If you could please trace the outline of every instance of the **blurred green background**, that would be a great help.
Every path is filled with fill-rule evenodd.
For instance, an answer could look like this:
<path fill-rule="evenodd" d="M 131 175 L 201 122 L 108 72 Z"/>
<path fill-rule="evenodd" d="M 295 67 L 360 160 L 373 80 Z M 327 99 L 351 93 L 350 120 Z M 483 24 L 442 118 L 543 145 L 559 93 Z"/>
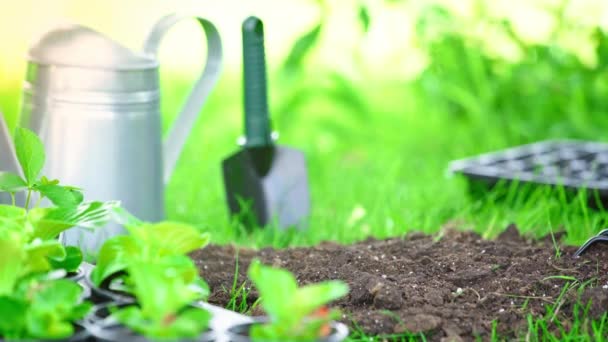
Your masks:
<path fill-rule="evenodd" d="M 147 29 L 163 14 L 180 8 L 197 12 L 215 22 L 223 35 L 226 59 L 223 75 L 195 126 L 167 190 L 166 206 L 169 218 L 191 222 L 214 233 L 215 242 L 281 246 L 331 240 L 347 243 L 370 237 L 398 236 L 410 231 L 438 232 L 444 227 L 474 229 L 490 239 L 511 223 L 516 223 L 521 231 L 535 236 L 566 230 L 566 243 L 579 243 L 606 224 L 608 217 L 604 210 L 592 210 L 579 198 L 568 200 L 548 189 L 513 192 L 500 202 L 497 192 L 484 197 L 470 197 L 464 179 L 445 175 L 449 160 L 548 138 L 576 138 L 603 141 L 608 139 L 608 3 L 601 0 L 457 0 L 431 1 L 413 0 L 259 1 L 232 0 L 210 3 L 190 1 L 104 1 L 94 6 L 75 1 L 59 1 L 51 4 L 29 0 L 1 15 L 7 18 L 0 26 L 4 49 L 0 59 L 0 105 L 12 126 L 16 124 L 27 49 L 36 32 L 44 32 L 44 27 L 61 20 L 75 21 L 106 33 L 133 48 L 140 46 Z M 248 234 L 227 215 L 221 176 L 220 161 L 234 151 L 242 128 L 240 22 L 251 13 L 265 20 L 267 43 L 271 109 L 274 128 L 280 132 L 280 143 L 298 147 L 307 154 L 313 205 L 310 227 L 306 232 L 279 232 L 271 227 Z M 169 127 L 200 67 L 205 52 L 194 43 L 202 37 L 195 25 L 186 24 L 171 34 L 161 52 L 164 129 Z"/>

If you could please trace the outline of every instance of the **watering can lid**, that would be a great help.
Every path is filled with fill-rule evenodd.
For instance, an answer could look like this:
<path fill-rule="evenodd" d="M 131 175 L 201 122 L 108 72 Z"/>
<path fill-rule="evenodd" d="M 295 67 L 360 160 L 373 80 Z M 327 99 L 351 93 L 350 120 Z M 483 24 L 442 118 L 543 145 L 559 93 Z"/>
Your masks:
<path fill-rule="evenodd" d="M 29 50 L 29 60 L 39 64 L 106 69 L 119 70 L 125 70 L 155 68 L 158 64 L 156 59 L 140 53 L 136 53 L 112 40 L 100 33 L 84 26 L 76 25 L 61 25 L 43 34 Z"/>

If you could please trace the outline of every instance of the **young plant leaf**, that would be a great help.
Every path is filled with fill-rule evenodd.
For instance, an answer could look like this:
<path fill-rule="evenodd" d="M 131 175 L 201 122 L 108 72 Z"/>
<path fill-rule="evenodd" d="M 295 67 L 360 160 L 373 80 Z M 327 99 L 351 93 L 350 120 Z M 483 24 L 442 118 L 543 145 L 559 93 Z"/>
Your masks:
<path fill-rule="evenodd" d="M 359 5 L 358 15 L 359 21 L 360 22 L 363 29 L 363 32 L 366 33 L 368 32 L 371 24 L 371 18 L 368 7 L 365 4 L 361 3 Z"/>
<path fill-rule="evenodd" d="M 297 282 L 294 276 L 288 271 L 269 267 L 261 264 L 258 260 L 254 260 L 251 264 L 248 270 L 248 276 L 257 288 L 262 299 L 262 306 L 267 314 L 273 319 L 277 319 L 282 317 L 289 316 L 292 309 L 290 303 L 297 290 Z"/>
<path fill-rule="evenodd" d="M 23 208 L 9 205 L 0 205 L 0 218 L 13 219 L 25 219 L 27 211 Z"/>
<path fill-rule="evenodd" d="M 78 205 L 82 203 L 83 199 L 83 194 L 79 189 L 72 187 L 58 185 L 52 184 L 37 185 L 35 189 L 43 196 L 47 198 L 55 205 L 59 207 L 73 207 Z"/>
<path fill-rule="evenodd" d="M 0 232 L 0 295 L 7 295 L 11 294 L 22 270 L 23 265 L 26 255 L 22 243 L 17 236 L 8 232 Z"/>
<path fill-rule="evenodd" d="M 25 300 L 14 298 L 7 296 L 0 296 L 0 311 L 1 315 L 0 324 L 0 336 L 4 337 L 4 339 L 18 339 L 26 334 L 26 328 L 25 323 L 28 304 Z"/>
<path fill-rule="evenodd" d="M 26 255 L 25 264 L 20 274 L 49 271 L 51 269 L 51 265 L 49 261 L 50 258 L 61 259 L 65 258 L 66 254 L 64 246 L 58 240 L 43 240 L 37 239 L 26 245 L 25 249 Z"/>
<path fill-rule="evenodd" d="M 45 159 L 45 154 L 44 147 L 40 139 L 30 130 L 23 128 L 17 128 L 15 132 L 14 140 L 17 157 L 23 172 L 27 185 L 31 187 L 34 185 L 44 165 Z"/>
<path fill-rule="evenodd" d="M 175 222 L 167 221 L 153 224 L 145 224 L 140 226 L 128 228 L 131 234 L 137 239 L 141 240 L 144 245 L 153 246 L 154 252 L 159 255 L 168 255 L 185 254 L 204 247 L 208 244 L 210 237 L 208 233 L 202 233 L 197 229 L 191 225 Z"/>
<path fill-rule="evenodd" d="M 9 192 L 13 193 L 19 191 L 21 191 L 27 188 L 27 184 L 25 180 L 24 180 L 19 176 L 15 174 L 8 172 L 0 172 L 0 192 Z"/>
<path fill-rule="evenodd" d="M 71 322 L 82 318 L 87 314 L 91 307 L 90 303 L 80 303 L 80 297 L 82 290 L 80 286 L 73 282 L 65 279 L 61 279 L 44 283 L 34 295 L 33 300 L 33 304 L 27 314 L 27 323 L 29 335 L 36 338 L 55 339 L 70 337 L 74 331 L 73 326 Z"/>
<path fill-rule="evenodd" d="M 252 327 L 251 336 L 253 340 L 279 340 L 283 341 L 294 340 L 317 340 L 321 335 L 322 328 L 328 324 L 334 316 L 330 311 L 325 309 L 326 304 L 347 294 L 348 290 L 347 285 L 339 281 L 331 281 L 317 284 L 313 284 L 298 288 L 295 277 L 288 271 L 262 265 L 257 259 L 251 263 L 248 273 L 249 277 L 253 282 L 260 294 L 262 307 L 270 318 L 270 322 Z"/>
<path fill-rule="evenodd" d="M 67 246 L 65 249 L 65 257 L 63 258 L 50 257 L 49 261 L 53 269 L 63 269 L 69 273 L 77 271 L 82 262 L 83 258 L 82 252 L 79 248 L 72 246 Z"/>
<path fill-rule="evenodd" d="M 308 55 L 318 40 L 321 32 L 322 26 L 322 21 L 309 31 L 303 35 L 296 41 L 292 47 L 290 52 L 284 63 L 283 68 L 285 71 L 290 72 L 298 69 L 301 65 L 306 56 Z"/>
<path fill-rule="evenodd" d="M 349 290 L 348 286 L 344 283 L 340 281 L 327 281 L 321 283 L 308 285 L 298 289 L 291 302 L 294 309 L 298 311 L 297 315 L 303 316 L 307 316 L 311 314 L 316 310 L 321 307 L 348 294 Z"/>
<path fill-rule="evenodd" d="M 193 301 L 200 299 L 198 291 L 192 288 L 192 282 L 179 275 L 196 272 L 196 268 L 192 261 L 185 255 L 177 255 L 161 258 L 153 262 L 147 261 L 132 261 L 129 265 L 128 271 L 131 281 L 134 285 L 134 292 L 140 307 L 131 306 L 115 311 L 112 315 L 119 321 L 134 330 L 152 339 L 169 338 L 192 338 L 198 336 L 207 328 L 210 316 L 205 310 L 189 306 Z"/>
<path fill-rule="evenodd" d="M 141 247 L 133 237 L 128 235 L 119 235 L 106 240 L 102 246 L 99 253 L 96 266 L 91 273 L 91 280 L 96 286 L 100 286 L 103 281 L 112 274 L 125 270 L 129 266 L 129 261 L 141 254 Z"/>
<path fill-rule="evenodd" d="M 76 207 L 55 208 L 45 216 L 46 219 L 71 223 L 75 226 L 94 229 L 105 225 L 111 221 L 115 209 L 121 205 L 118 201 L 114 201 L 100 202 L 97 201 L 93 202 L 82 203 Z"/>

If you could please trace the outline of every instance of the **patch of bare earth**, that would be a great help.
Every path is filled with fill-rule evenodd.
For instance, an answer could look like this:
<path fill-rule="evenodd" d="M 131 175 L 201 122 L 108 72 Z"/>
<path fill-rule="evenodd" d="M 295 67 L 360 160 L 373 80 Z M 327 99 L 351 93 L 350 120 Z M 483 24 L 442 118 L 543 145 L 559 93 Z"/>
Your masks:
<path fill-rule="evenodd" d="M 210 302 L 224 306 L 231 298 L 227 291 L 233 284 L 236 258 L 238 249 L 239 272 L 238 285 L 246 280 L 246 270 L 253 257 L 259 258 L 265 263 L 289 269 L 294 272 L 301 284 L 340 278 L 349 284 L 351 291 L 347 297 L 333 304 L 344 312 L 344 322 L 354 327 L 353 321 L 369 335 L 423 332 L 432 341 L 471 340 L 477 337 L 489 337 L 494 319 L 498 321 L 498 332 L 503 336 L 520 337 L 527 329 L 527 314 L 541 316 L 546 313 L 546 306 L 555 304 L 567 280 L 547 277 L 558 276 L 574 277 L 581 283 L 591 280 L 580 296 L 575 289 L 566 293 L 561 301 L 555 318 L 567 326 L 573 319 L 573 306 L 577 301 L 593 299 L 590 313 L 591 317 L 600 317 L 608 308 L 608 290 L 602 287 L 608 284 L 608 245 L 595 246 L 581 258 L 572 258 L 575 248 L 568 247 L 561 249 L 561 257 L 557 258 L 551 238 L 539 241 L 530 241 L 519 236 L 515 227 L 511 226 L 496 240 L 488 241 L 473 233 L 449 231 L 438 240 L 431 236 L 412 234 L 403 239 L 371 240 L 348 246 L 329 243 L 307 248 L 249 250 L 228 246 L 211 246 L 191 254 L 197 264 L 201 274 L 212 287 Z M 253 290 L 247 299 L 251 305 L 257 298 L 257 293 Z"/>

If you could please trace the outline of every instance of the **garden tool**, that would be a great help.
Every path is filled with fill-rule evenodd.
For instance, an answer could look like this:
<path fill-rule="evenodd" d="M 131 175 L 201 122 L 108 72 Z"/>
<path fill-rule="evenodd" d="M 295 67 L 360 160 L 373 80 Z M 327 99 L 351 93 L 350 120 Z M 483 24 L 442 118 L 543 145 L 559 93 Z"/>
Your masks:
<path fill-rule="evenodd" d="M 241 140 L 241 149 L 223 161 L 223 172 L 226 195 L 230 212 L 240 218 L 242 223 L 249 228 L 273 223 L 280 228 L 305 228 L 310 209 L 310 200 L 305 159 L 303 153 L 295 149 L 275 145 L 276 134 L 271 131 L 271 125 L 268 112 L 263 24 L 261 20 L 255 17 L 250 17 L 244 21 L 242 28 L 243 42 L 244 81 L 245 135 Z"/>
<path fill-rule="evenodd" d="M 596 235 L 590 238 L 574 253 L 574 257 L 579 257 L 583 254 L 593 245 L 599 242 L 606 244 L 608 244 L 608 229 L 605 229 L 601 231 Z"/>
<path fill-rule="evenodd" d="M 217 30 L 211 22 L 200 17 L 183 15 L 169 15 L 158 21 L 147 37 L 141 52 L 132 51 L 92 29 L 78 25 L 60 26 L 44 34 L 30 49 L 21 116 L 21 125 L 38 133 L 46 148 L 47 162 L 43 171 L 48 177 L 83 189 L 86 197 L 95 200 L 118 200 L 126 210 L 145 221 L 156 221 L 164 218 L 164 187 L 170 176 L 189 133 L 209 93 L 218 79 L 222 57 L 221 41 Z M 206 33 L 207 53 L 206 65 L 172 127 L 166 140 L 161 140 L 161 123 L 158 49 L 162 38 L 174 25 L 187 19 L 196 19 Z M 117 223 L 92 232 L 81 228 L 68 229 L 62 237 L 63 243 L 78 246 L 89 256 L 94 256 L 106 238 L 125 232 Z"/>
<path fill-rule="evenodd" d="M 15 174 L 19 174 L 19 167 L 17 159 L 15 155 L 13 143 L 12 138 L 10 134 L 3 115 L 0 111 L 0 172 L 10 172 Z M 0 193 L 0 204 L 6 204 L 11 203 L 11 198 L 9 194 L 4 193 Z"/>

